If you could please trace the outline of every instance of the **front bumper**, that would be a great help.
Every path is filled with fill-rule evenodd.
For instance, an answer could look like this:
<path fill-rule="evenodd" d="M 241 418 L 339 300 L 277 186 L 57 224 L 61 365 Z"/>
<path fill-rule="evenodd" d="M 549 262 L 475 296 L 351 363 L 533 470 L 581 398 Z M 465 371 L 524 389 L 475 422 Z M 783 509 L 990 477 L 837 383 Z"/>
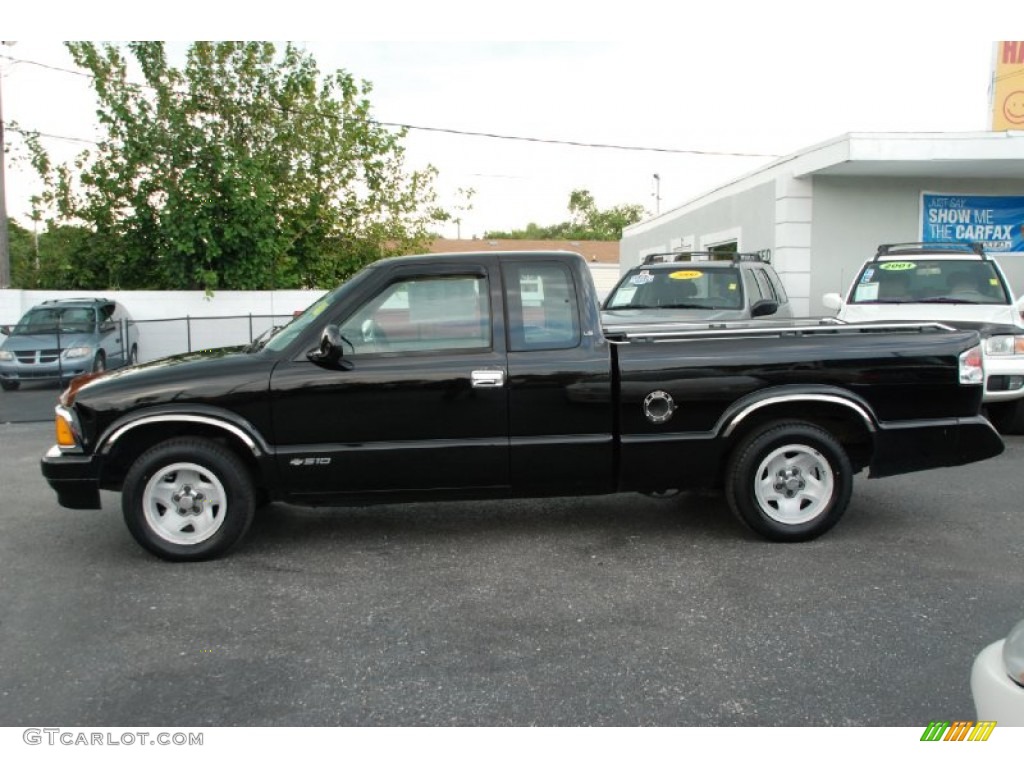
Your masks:
<path fill-rule="evenodd" d="M 91 358 L 83 358 L 69 361 L 62 361 L 59 366 L 56 362 L 50 363 L 38 363 L 26 364 L 15 361 L 5 361 L 0 364 L 0 379 L 13 382 L 52 381 L 58 380 L 66 381 L 93 370 L 93 362 Z"/>
<path fill-rule="evenodd" d="M 54 444 L 41 459 L 41 470 L 44 477 L 57 494 L 59 505 L 71 509 L 101 509 L 99 480 L 102 457 L 91 455 L 63 453 Z"/>
<path fill-rule="evenodd" d="M 1006 402 L 1024 398 L 1024 355 L 991 356 L 987 355 L 984 358 L 985 380 L 984 403 L 993 403 Z"/>
<path fill-rule="evenodd" d="M 1000 726 L 1024 726 L 1024 688 L 1011 680 L 1003 664 L 1002 655 L 1004 640 L 1000 640 L 986 647 L 976 658 L 972 666 L 970 684 L 978 720 L 997 721 Z"/>
<path fill-rule="evenodd" d="M 881 423 L 874 434 L 874 449 L 870 467 L 871 477 L 882 477 L 914 471 L 967 464 L 996 456 L 1003 452 L 1004 444 L 998 433 L 983 416 L 961 418 Z"/>

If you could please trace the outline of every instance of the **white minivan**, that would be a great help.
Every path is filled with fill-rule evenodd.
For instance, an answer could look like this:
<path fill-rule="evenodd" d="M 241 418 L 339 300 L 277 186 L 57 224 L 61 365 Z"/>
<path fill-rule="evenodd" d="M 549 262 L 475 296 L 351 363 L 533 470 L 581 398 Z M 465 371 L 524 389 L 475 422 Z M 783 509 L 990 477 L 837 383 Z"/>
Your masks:
<path fill-rule="evenodd" d="M 836 310 L 838 319 L 845 322 L 898 321 L 937 321 L 959 328 L 978 329 L 982 336 L 986 379 L 984 401 L 990 420 L 1002 433 L 1024 433 L 1024 319 L 1007 280 L 998 263 L 978 243 L 898 243 L 881 245 L 874 258 L 864 264 L 844 298 L 838 293 L 825 294 L 822 301 L 826 308 Z"/>

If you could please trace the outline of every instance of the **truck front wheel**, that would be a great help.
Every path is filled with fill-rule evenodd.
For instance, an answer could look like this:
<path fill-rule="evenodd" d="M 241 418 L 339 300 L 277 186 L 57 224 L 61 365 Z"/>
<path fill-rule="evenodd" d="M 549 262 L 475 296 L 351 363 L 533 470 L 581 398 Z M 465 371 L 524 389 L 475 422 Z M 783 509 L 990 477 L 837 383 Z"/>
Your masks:
<path fill-rule="evenodd" d="M 125 478 L 122 493 L 122 510 L 127 527 L 138 543 L 149 551 L 166 560 L 189 561 L 208 559 L 222 555 L 245 534 L 254 516 L 255 498 L 252 481 L 244 464 L 230 451 L 209 440 L 197 438 L 177 438 L 160 443 L 144 453 L 133 463 Z"/>
<path fill-rule="evenodd" d="M 728 465 L 725 486 L 729 505 L 741 520 L 763 537 L 777 541 L 804 541 L 818 537 L 833 527 L 845 511 L 852 493 L 852 466 L 841 444 L 825 430 L 807 422 L 778 422 L 764 426 L 744 438 L 736 448 Z"/>

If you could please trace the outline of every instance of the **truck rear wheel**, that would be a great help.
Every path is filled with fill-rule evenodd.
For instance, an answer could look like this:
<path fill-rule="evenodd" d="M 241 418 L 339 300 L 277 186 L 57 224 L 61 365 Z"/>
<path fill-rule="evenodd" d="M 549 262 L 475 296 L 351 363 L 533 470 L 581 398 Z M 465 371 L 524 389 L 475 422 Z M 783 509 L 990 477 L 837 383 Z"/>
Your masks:
<path fill-rule="evenodd" d="M 743 439 L 732 454 L 726 474 L 725 487 L 729 505 L 741 520 L 763 537 L 777 541 L 804 541 L 818 537 L 833 527 L 844 513 L 852 495 L 852 466 L 842 445 L 823 428 L 804 422 L 776 422 L 764 426 Z"/>
<path fill-rule="evenodd" d="M 255 494 L 249 473 L 237 456 L 212 441 L 198 438 L 179 438 L 160 443 L 144 453 L 132 465 L 125 478 L 122 494 L 122 510 L 127 527 L 138 543 L 152 553 L 166 560 L 187 561 L 209 559 L 223 554 L 245 534 L 254 516 Z"/>

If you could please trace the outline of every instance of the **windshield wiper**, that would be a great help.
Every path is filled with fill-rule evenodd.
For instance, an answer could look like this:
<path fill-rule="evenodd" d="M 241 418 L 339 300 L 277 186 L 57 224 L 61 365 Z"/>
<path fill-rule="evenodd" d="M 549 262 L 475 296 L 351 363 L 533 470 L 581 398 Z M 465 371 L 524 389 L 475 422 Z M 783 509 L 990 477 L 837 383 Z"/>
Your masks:
<path fill-rule="evenodd" d="M 609 307 L 609 310 L 646 310 L 669 309 L 704 309 L 703 305 L 685 304 L 671 304 L 649 305 L 635 304 L 613 307 Z"/>
<path fill-rule="evenodd" d="M 263 348 L 265 345 L 274 334 L 284 326 L 278 325 L 267 329 L 256 337 L 245 349 L 246 353 L 251 353 L 256 352 Z"/>

